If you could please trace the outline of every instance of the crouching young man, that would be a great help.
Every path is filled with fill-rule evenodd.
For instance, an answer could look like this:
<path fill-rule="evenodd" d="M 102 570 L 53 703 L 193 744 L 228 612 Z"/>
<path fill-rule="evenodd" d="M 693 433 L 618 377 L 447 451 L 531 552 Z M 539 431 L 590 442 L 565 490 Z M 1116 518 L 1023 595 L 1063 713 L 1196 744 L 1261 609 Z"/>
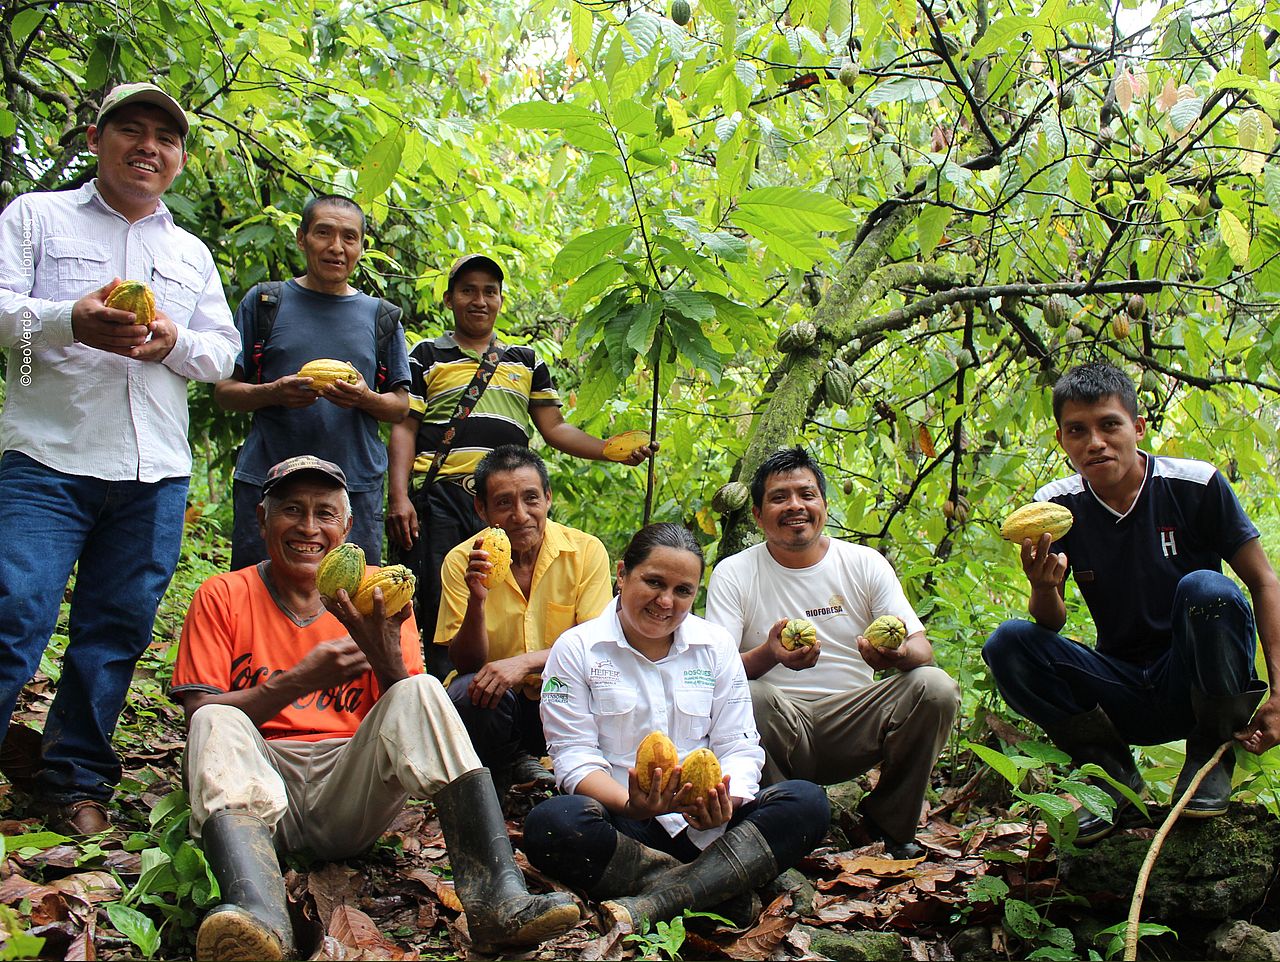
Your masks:
<path fill-rule="evenodd" d="M 1048 534 L 1022 543 L 1021 561 L 1030 585 L 1029 620 L 1008 620 L 991 634 L 982 653 L 1007 704 L 1036 723 L 1079 765 L 1093 763 L 1136 792 L 1144 786 L 1129 748 L 1186 738 L 1186 760 L 1173 793 L 1174 801 L 1184 795 L 1194 776 L 1224 742 L 1239 741 L 1249 752 L 1262 753 L 1280 740 L 1280 696 L 1257 679 L 1254 668 L 1256 637 L 1260 639 L 1271 679 L 1280 671 L 1280 586 L 1262 548 L 1259 535 L 1225 478 L 1210 463 L 1145 454 L 1139 447 L 1146 428 L 1130 377 L 1109 363 L 1089 363 L 1068 371 L 1055 385 L 1053 399 L 1058 441 L 1078 473 L 1040 488 L 1034 500 L 1064 505 L 1074 515 L 1071 529 L 1055 543 Z M 1225 814 L 1232 788 L 1233 754 L 1230 748 L 1189 799 L 1183 817 L 1204 818 Z M 1098 631 L 1094 649 L 1059 635 L 1066 622 L 1065 583 L 1073 577 Z M 1113 831 L 1115 819 L 1080 809 L 1077 842 L 1085 845 Z M 1246 586 L 1253 604 L 1222 570 L 1224 560 Z M 1116 816 L 1130 803 L 1113 786 L 1102 785 L 1117 801 Z"/>
<path fill-rule="evenodd" d="M 184 626 L 172 689 L 187 714 L 189 737 L 185 765 L 192 810 L 191 823 L 222 890 L 223 903 L 206 915 L 197 934 L 197 959 L 288 959 L 296 954 L 276 853 L 307 848 L 325 858 L 343 858 L 362 852 L 379 837 L 409 797 L 433 799 L 439 815 L 456 885 L 473 941 L 482 946 L 538 943 L 575 925 L 580 912 L 567 894 L 529 895 L 516 865 L 497 798 L 448 697 L 435 679 L 425 674 L 410 606 L 394 613 L 385 611 L 378 591 L 372 616 L 360 616 L 342 591 L 327 611 L 314 583 L 319 561 L 345 538 L 353 522 L 343 472 L 333 463 L 307 456 L 288 459 L 269 470 L 258 515 L 270 560 L 209 579 L 196 593 Z"/>

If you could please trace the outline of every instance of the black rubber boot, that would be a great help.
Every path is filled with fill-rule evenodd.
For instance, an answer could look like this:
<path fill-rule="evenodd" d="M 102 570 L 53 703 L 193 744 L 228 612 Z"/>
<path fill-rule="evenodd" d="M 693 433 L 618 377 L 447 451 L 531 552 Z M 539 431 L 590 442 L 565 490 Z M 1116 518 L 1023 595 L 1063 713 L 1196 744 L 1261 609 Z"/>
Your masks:
<path fill-rule="evenodd" d="M 642 893 L 657 884 L 662 875 L 682 868 L 684 863 L 673 856 L 645 845 L 630 836 L 618 833 L 616 848 L 598 882 L 586 891 L 590 898 L 597 901 Z"/>
<path fill-rule="evenodd" d="M 296 958 L 296 953 L 285 889 L 269 827 L 261 818 L 242 812 L 223 810 L 212 814 L 202 827 L 201 844 L 207 860 L 219 885 L 223 901 L 206 915 L 199 928 L 196 941 L 196 959 L 217 962 L 248 962 L 252 960 L 279 960 Z"/>
<path fill-rule="evenodd" d="M 775 878 L 780 871 L 769 844 L 753 823 L 742 822 L 717 839 L 693 861 L 663 874 L 652 887 L 635 896 L 603 902 L 601 906 L 602 923 L 607 928 L 622 924 L 637 932 L 659 921 L 665 921 L 687 909 L 704 910 L 734 902 L 740 896 L 753 894 L 754 890 Z"/>
<path fill-rule="evenodd" d="M 566 893 L 531 895 L 515 862 L 506 826 L 487 768 L 480 768 L 466 773 L 444 787 L 433 798 L 447 847 L 457 895 L 465 910 L 471 940 L 478 947 L 537 944 L 572 928 L 581 918 L 577 903 Z"/>
<path fill-rule="evenodd" d="M 1181 814 L 1184 818 L 1206 818 L 1220 816 L 1226 812 L 1232 789 L 1232 778 L 1235 762 L 1234 734 L 1248 723 L 1267 689 L 1266 683 L 1254 680 L 1245 692 L 1229 696 L 1209 696 L 1195 690 L 1190 694 L 1196 721 L 1195 726 L 1186 739 L 1186 758 L 1172 795 L 1172 802 L 1176 803 L 1185 792 L 1195 774 L 1212 756 L 1225 741 L 1233 743 L 1202 781 Z"/>
<path fill-rule="evenodd" d="M 1091 710 L 1071 717 L 1059 723 L 1043 727 L 1053 742 L 1070 755 L 1076 767 L 1089 763 L 1097 764 L 1113 778 L 1139 794 L 1145 783 L 1135 765 L 1130 747 L 1121 737 L 1102 708 L 1097 706 Z M 1076 839 L 1078 845 L 1089 845 L 1110 834 L 1121 815 L 1132 803 L 1110 783 L 1097 779 L 1096 784 L 1117 802 L 1110 818 L 1094 814 L 1081 806 L 1075 809 L 1079 828 Z"/>

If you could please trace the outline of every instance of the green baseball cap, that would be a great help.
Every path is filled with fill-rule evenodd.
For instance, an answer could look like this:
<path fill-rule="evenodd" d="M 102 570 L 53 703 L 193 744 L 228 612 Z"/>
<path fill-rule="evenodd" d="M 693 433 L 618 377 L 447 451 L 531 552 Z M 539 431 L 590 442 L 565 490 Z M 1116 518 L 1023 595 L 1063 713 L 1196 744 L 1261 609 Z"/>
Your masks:
<path fill-rule="evenodd" d="M 155 106 L 163 110 L 173 118 L 184 138 L 188 135 L 189 122 L 183 109 L 176 100 L 155 84 L 146 82 L 116 85 L 103 99 L 97 116 L 96 125 L 101 127 L 105 118 L 113 111 L 130 103 L 143 103 Z"/>

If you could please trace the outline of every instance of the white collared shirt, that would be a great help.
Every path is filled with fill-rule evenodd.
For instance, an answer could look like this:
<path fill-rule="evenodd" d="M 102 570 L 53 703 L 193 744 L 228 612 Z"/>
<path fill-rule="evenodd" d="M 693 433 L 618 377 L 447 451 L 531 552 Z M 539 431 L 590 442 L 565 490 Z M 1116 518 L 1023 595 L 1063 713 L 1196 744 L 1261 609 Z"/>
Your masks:
<path fill-rule="evenodd" d="M 73 191 L 27 193 L 17 198 L 0 214 L 0 346 L 8 350 L 5 403 L 0 418 L 0 450 L 16 450 L 57 471 L 107 480 L 155 481 L 189 474 L 187 380 L 212 382 L 230 375 L 240 342 L 212 256 L 201 241 L 176 225 L 162 202 L 156 212 L 132 223 L 105 203 L 93 182 Z M 176 345 L 162 362 L 143 362 L 74 343 L 70 316 L 75 301 L 114 278 L 146 281 L 154 290 L 157 305 L 178 327 Z"/>
<path fill-rule="evenodd" d="M 698 747 L 709 747 L 718 757 L 724 774 L 730 775 L 730 796 L 750 801 L 757 795 L 764 757 L 754 719 L 749 687 L 735 641 L 722 629 L 691 613 L 679 627 L 668 656 L 654 663 L 626 642 L 614 603 L 597 618 L 565 631 L 554 644 L 543 672 L 541 715 L 545 735 L 560 789 L 569 794 L 591 772 L 606 771 L 622 786 L 628 786 L 628 769 L 634 766 L 636 749 L 646 733 L 664 731 L 675 743 L 681 759 Z M 690 840 L 701 849 L 723 833 L 724 827 L 703 831 L 691 829 L 680 813 L 657 817 L 672 837 L 688 827 Z"/>

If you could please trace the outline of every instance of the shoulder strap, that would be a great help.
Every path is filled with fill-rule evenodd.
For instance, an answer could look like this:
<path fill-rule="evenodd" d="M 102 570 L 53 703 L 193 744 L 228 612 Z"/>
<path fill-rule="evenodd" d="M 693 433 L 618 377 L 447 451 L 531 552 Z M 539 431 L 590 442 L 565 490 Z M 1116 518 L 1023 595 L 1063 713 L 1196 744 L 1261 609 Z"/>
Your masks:
<path fill-rule="evenodd" d="M 375 359 L 376 371 L 374 389 L 381 392 L 386 384 L 389 374 L 386 362 L 389 344 L 400 332 L 403 313 L 402 309 L 385 298 L 379 298 L 375 323 L 376 345 L 376 355 Z"/>
<path fill-rule="evenodd" d="M 495 335 L 481 356 L 481 361 L 471 381 L 460 397 L 454 412 L 437 447 L 431 464 L 426 474 L 423 489 L 428 488 L 434 481 L 455 441 L 457 430 L 463 420 L 474 410 L 504 355 L 504 348 L 498 346 Z"/>
<path fill-rule="evenodd" d="M 265 348 L 278 313 L 283 285 L 281 281 L 266 281 L 257 285 L 254 318 L 254 338 L 249 357 L 246 358 L 245 378 L 248 383 L 262 383 L 263 378 L 262 361 Z"/>

